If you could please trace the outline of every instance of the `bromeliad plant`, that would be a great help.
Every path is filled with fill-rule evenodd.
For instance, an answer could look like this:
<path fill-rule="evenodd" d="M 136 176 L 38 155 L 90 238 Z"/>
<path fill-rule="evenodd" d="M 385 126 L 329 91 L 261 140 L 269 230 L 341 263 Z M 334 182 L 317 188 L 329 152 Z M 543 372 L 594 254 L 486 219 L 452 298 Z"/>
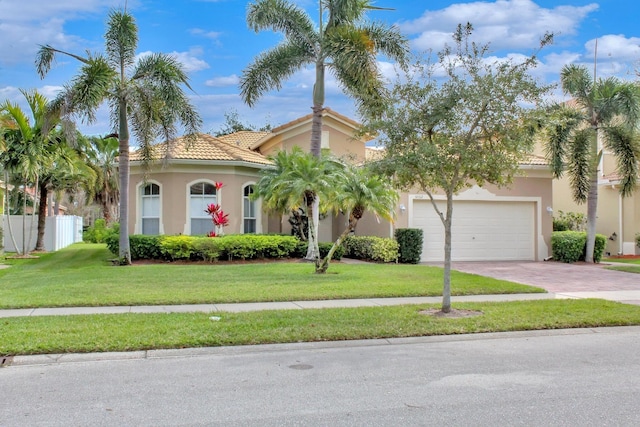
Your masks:
<path fill-rule="evenodd" d="M 209 204 L 205 210 L 206 213 L 211 216 L 214 226 L 214 230 L 207 234 L 208 237 L 214 237 L 224 235 L 223 228 L 229 224 L 228 213 L 226 215 L 219 204 Z M 223 182 L 215 182 L 215 187 L 218 192 L 223 186 Z"/>

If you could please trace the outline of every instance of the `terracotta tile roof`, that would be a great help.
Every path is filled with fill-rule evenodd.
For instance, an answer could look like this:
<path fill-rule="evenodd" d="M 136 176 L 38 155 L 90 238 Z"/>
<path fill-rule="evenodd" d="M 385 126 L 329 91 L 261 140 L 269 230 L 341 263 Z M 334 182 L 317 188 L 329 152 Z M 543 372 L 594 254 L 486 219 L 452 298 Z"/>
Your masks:
<path fill-rule="evenodd" d="M 169 143 L 170 150 L 167 154 L 167 142 L 155 145 L 153 148 L 153 158 L 156 160 L 162 160 L 168 153 L 168 158 L 174 160 L 192 160 L 231 161 L 253 163 L 265 165 L 273 163 L 265 157 L 265 156 L 233 144 L 228 143 L 220 139 L 208 134 L 197 134 L 194 141 L 188 141 L 186 137 L 180 137 L 173 140 Z M 138 150 L 130 154 L 130 161 L 140 161 L 142 158 Z"/>
<path fill-rule="evenodd" d="M 241 131 L 230 134 L 217 137 L 222 141 L 227 143 L 236 145 L 242 148 L 249 149 L 251 146 L 267 136 L 272 134 L 271 132 L 263 131 Z"/>
<path fill-rule="evenodd" d="M 522 165 L 541 166 L 548 166 L 549 162 L 543 157 L 535 155 L 529 155 L 519 163 Z"/>
<path fill-rule="evenodd" d="M 331 109 L 325 106 L 323 113 L 323 117 L 329 115 L 334 117 L 351 125 L 356 128 L 360 128 L 361 124 L 354 120 L 348 117 L 338 113 Z M 313 115 L 312 113 L 289 122 L 272 129 L 272 133 L 277 133 L 285 129 L 296 125 L 300 123 L 303 123 L 312 119 Z"/>

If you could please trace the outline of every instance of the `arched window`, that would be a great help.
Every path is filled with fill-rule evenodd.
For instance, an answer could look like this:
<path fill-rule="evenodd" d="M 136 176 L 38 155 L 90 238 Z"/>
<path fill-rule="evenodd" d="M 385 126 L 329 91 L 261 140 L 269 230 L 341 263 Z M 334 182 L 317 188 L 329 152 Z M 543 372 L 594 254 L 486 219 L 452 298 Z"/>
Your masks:
<path fill-rule="evenodd" d="M 243 233 L 257 233 L 257 205 L 256 201 L 251 200 L 250 197 L 254 192 L 253 185 L 246 185 L 243 189 Z"/>
<path fill-rule="evenodd" d="M 205 211 L 208 205 L 217 203 L 217 197 L 215 185 L 207 182 L 198 182 L 190 186 L 190 220 L 191 224 L 190 231 L 191 235 L 203 235 L 208 233 L 213 230 L 213 223 L 211 218 Z"/>
<path fill-rule="evenodd" d="M 150 183 L 141 188 L 141 206 L 142 234 L 151 235 L 158 235 L 160 232 L 160 188 L 158 184 Z"/>

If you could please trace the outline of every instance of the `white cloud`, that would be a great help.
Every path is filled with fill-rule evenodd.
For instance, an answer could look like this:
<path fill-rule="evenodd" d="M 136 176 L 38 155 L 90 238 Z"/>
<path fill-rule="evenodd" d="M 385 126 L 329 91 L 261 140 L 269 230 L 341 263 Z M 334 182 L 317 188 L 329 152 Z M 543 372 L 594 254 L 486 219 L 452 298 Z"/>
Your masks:
<path fill-rule="evenodd" d="M 86 17 L 103 13 L 112 7 L 116 7 L 121 4 L 121 0 L 70 0 L 62 1 L 38 0 L 20 1 L 16 0 L 4 1 L 0 0 L 0 34 L 2 34 L 2 43 L 0 43 L 0 64 L 15 64 L 21 62 L 33 62 L 39 44 L 50 44 L 64 50 L 80 47 L 84 49 L 92 47 L 80 38 L 66 34 L 63 27 L 67 21 Z"/>
<path fill-rule="evenodd" d="M 177 60 L 183 67 L 184 71 L 188 73 L 195 72 L 210 68 L 209 64 L 205 61 L 199 58 L 203 53 L 201 48 L 193 48 L 186 52 L 178 52 L 174 51 L 167 54 L 171 56 Z M 136 57 L 136 61 L 153 54 L 151 51 L 145 51 L 137 54 Z"/>
<path fill-rule="evenodd" d="M 201 36 L 207 38 L 214 39 L 214 40 L 219 38 L 222 34 L 222 32 L 208 31 L 198 28 L 194 28 L 188 31 L 193 35 Z"/>
<path fill-rule="evenodd" d="M 473 39 L 478 42 L 491 44 L 492 49 L 508 49 L 535 48 L 545 32 L 561 32 L 562 36 L 576 34 L 578 26 L 587 15 L 597 9 L 598 5 L 594 3 L 583 6 L 559 6 L 549 9 L 541 7 L 531 0 L 498 0 L 494 2 L 479 1 L 455 4 L 438 11 L 427 11 L 418 19 L 399 24 L 401 29 L 405 33 L 418 35 L 411 41 L 415 49 L 422 50 L 440 50 L 446 42 L 451 44 L 451 35 L 457 25 L 469 22 L 474 26 Z"/>
<path fill-rule="evenodd" d="M 204 85 L 211 87 L 224 87 L 237 86 L 239 82 L 239 77 L 235 74 L 231 74 L 233 75 L 227 76 L 215 77 L 212 79 L 206 81 Z"/>
<path fill-rule="evenodd" d="M 623 35 L 605 35 L 597 40 L 598 60 L 607 60 L 636 61 L 640 56 L 640 38 L 634 37 L 627 38 Z M 596 40 L 590 40 L 585 44 L 586 54 L 592 58 L 594 57 Z"/>

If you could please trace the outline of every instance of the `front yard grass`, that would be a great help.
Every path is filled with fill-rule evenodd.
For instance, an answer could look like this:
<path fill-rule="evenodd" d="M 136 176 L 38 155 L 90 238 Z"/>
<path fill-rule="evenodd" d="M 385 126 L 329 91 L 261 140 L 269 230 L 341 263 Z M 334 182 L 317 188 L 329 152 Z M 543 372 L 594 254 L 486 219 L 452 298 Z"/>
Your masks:
<path fill-rule="evenodd" d="M 211 313 L 221 317 L 219 321 L 210 320 L 211 314 L 200 313 L 89 315 L 28 317 L 0 319 L 0 356 L 55 353 L 125 351 L 214 346 L 366 339 L 546 329 L 633 325 L 640 325 L 640 307 L 601 300 L 587 299 L 583 300 L 547 300 L 492 303 L 455 303 L 455 309 L 482 310 L 481 316 L 462 318 L 439 318 L 419 313 L 434 305 L 411 305 L 387 307 L 341 308 L 250 312 L 246 313 Z"/>
<path fill-rule="evenodd" d="M 627 266 L 613 266 L 605 267 L 606 269 L 611 270 L 627 272 L 640 274 L 640 265 L 634 266 L 636 265 L 631 265 Z"/>
<path fill-rule="evenodd" d="M 130 267 L 112 266 L 108 259 L 113 258 L 104 245 L 76 244 L 57 252 L 44 254 L 39 259 L 23 260 L 5 260 L 11 267 L 0 271 L 0 308 L 83 306 L 154 305 L 254 302 L 357 298 L 420 296 L 437 296 L 442 294 L 442 268 L 421 265 L 369 264 L 332 263 L 328 273 L 323 275 L 314 274 L 312 265 L 302 262 L 274 262 L 242 264 L 174 264 L 170 263 L 148 264 L 139 263 Z M 453 271 L 452 276 L 452 295 L 498 294 L 544 292 L 539 288 Z"/>

